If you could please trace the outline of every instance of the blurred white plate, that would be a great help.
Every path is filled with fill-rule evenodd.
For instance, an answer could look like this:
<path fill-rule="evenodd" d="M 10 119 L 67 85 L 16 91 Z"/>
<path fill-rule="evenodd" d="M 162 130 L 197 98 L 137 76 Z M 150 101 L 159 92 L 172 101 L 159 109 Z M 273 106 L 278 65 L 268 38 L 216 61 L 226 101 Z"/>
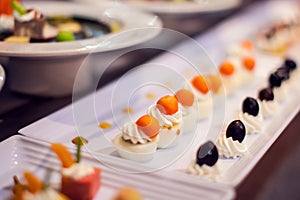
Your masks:
<path fill-rule="evenodd" d="M 158 1 L 140 0 L 120 0 L 122 3 L 141 9 L 161 14 L 192 14 L 214 12 L 230 9 L 237 7 L 241 2 L 241 0 L 204 0 L 184 1 L 180 2 L 168 1 L 163 1 L 156 0 Z M 114 1 L 116 0 L 111 0 Z"/>
<path fill-rule="evenodd" d="M 120 5 L 124 4 L 125 5 L 143 10 L 160 14 L 183 15 L 196 14 L 214 12 L 231 9 L 236 7 L 241 4 L 241 0 L 204 0 L 184 1 L 180 2 L 157 0 L 153 1 L 147 0 L 99 0 L 101 1 L 93 0 L 84 0 L 86 2 L 93 4 L 101 4 L 104 2 L 113 2 Z M 75 1 L 82 2 L 83 0 L 73 0 Z"/>
<path fill-rule="evenodd" d="M 109 23 L 116 22 L 121 25 L 120 30 L 116 32 L 107 34 L 99 37 L 87 39 L 68 42 L 44 43 L 32 43 L 26 44 L 14 43 L 0 42 L 0 56 L 27 57 L 53 57 L 85 54 L 93 51 L 97 46 L 97 52 L 103 52 L 131 46 L 144 42 L 154 37 L 159 33 L 162 26 L 160 19 L 157 16 L 133 10 L 127 10 L 125 12 L 122 6 L 115 7 L 113 4 L 108 2 L 101 4 L 101 6 L 89 5 L 82 3 L 51 1 L 35 1 L 31 2 L 29 1 L 24 3 L 25 8 L 35 8 L 39 10 L 47 16 L 59 15 L 68 16 L 77 15 L 85 17 L 88 17 Z"/>

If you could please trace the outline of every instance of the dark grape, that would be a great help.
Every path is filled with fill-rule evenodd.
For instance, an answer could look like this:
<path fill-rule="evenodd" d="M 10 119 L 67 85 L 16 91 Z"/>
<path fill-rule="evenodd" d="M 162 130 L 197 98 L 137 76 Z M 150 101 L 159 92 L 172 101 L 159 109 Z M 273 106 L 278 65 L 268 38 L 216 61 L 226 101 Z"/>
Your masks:
<path fill-rule="evenodd" d="M 282 80 L 277 74 L 273 73 L 272 73 L 269 78 L 269 83 L 271 88 L 278 87 L 280 87 L 282 82 Z"/>
<path fill-rule="evenodd" d="M 246 129 L 242 121 L 238 120 L 235 120 L 231 122 L 227 128 L 226 132 L 226 136 L 227 138 L 232 137 L 232 138 L 235 142 L 236 140 L 240 142 L 241 144 L 244 139 L 246 134 Z"/>
<path fill-rule="evenodd" d="M 247 97 L 243 102 L 242 107 L 243 113 L 247 113 L 254 116 L 257 116 L 259 112 L 259 105 L 256 99 L 255 99 L 251 97 Z"/>
<path fill-rule="evenodd" d="M 197 152 L 196 158 L 197 164 L 201 166 L 205 164 L 209 166 L 214 166 L 217 161 L 219 157 L 218 151 L 216 147 L 213 142 L 209 141 L 205 142 L 207 143 L 202 144 L 199 148 Z"/>
<path fill-rule="evenodd" d="M 260 91 L 258 96 L 261 101 L 265 100 L 266 101 L 273 101 L 274 99 L 274 94 L 271 88 L 266 88 L 264 89 L 263 89 Z"/>

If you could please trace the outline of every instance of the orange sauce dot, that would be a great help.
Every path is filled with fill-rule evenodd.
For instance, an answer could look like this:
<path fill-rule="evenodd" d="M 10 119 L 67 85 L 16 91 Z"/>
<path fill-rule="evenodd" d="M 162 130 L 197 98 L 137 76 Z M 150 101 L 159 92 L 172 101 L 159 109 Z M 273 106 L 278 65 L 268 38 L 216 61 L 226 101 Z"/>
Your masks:
<path fill-rule="evenodd" d="M 147 95 L 146 93 L 146 97 L 151 100 L 155 99 L 156 95 L 152 93 L 148 93 Z"/>
<path fill-rule="evenodd" d="M 101 122 L 99 125 L 99 127 L 103 129 L 107 129 L 111 128 L 111 124 L 110 124 L 107 122 Z"/>
<path fill-rule="evenodd" d="M 125 108 L 123 110 L 124 113 L 133 113 L 133 109 L 132 109 L 129 107 Z"/>

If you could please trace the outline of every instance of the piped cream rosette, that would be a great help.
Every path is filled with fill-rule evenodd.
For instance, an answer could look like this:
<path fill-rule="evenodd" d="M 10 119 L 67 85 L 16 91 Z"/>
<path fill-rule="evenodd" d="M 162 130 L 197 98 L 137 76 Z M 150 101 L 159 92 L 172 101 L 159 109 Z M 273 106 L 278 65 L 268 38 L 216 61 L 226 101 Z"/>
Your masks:
<path fill-rule="evenodd" d="M 129 122 L 124 125 L 121 134 L 117 135 L 114 140 L 114 144 L 117 149 L 120 156 L 126 159 L 140 162 L 144 162 L 150 160 L 155 152 L 158 146 L 159 136 L 160 127 L 158 121 L 150 115 L 145 115 L 141 117 L 135 122 Z"/>
<path fill-rule="evenodd" d="M 158 120 L 160 127 L 161 128 L 159 133 L 158 148 L 167 148 L 175 146 L 177 144 L 179 136 L 181 135 L 182 117 L 182 112 L 180 108 L 177 99 L 173 96 L 169 95 L 163 96 L 165 97 L 160 98 L 156 104 L 149 107 L 147 111 L 147 113 Z"/>
<path fill-rule="evenodd" d="M 241 120 L 233 120 L 228 126 L 226 130 L 226 132 L 221 133 L 217 139 L 216 144 L 219 154 L 220 155 L 224 156 L 226 158 L 235 158 L 244 154 L 247 150 L 248 149 L 245 141 L 246 133 L 246 128 L 244 124 Z"/>

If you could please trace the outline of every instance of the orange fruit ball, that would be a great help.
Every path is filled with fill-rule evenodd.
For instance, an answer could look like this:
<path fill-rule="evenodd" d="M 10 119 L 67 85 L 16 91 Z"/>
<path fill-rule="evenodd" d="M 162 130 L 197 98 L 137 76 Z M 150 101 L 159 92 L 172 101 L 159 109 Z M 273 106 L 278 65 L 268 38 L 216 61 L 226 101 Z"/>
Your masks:
<path fill-rule="evenodd" d="M 235 69 L 234 65 L 230 62 L 229 61 L 225 61 L 220 65 L 219 70 L 222 75 L 224 75 L 228 76 L 233 74 L 235 70 Z"/>
<path fill-rule="evenodd" d="M 208 90 L 208 86 L 204 77 L 200 75 L 196 76 L 192 79 L 192 81 L 191 82 L 194 87 L 200 92 L 204 94 L 208 93 L 209 89 Z"/>
<path fill-rule="evenodd" d="M 219 76 L 217 75 L 208 75 L 207 77 L 207 81 L 210 89 L 215 93 L 217 93 L 219 90 L 222 84 L 222 82 Z"/>
<path fill-rule="evenodd" d="M 141 129 L 143 132 L 144 133 L 151 138 L 155 137 L 159 133 L 160 127 L 159 123 L 157 119 L 149 115 L 142 115 L 136 122 L 136 123 L 139 129 Z"/>
<path fill-rule="evenodd" d="M 244 57 L 243 60 L 243 64 L 245 68 L 251 71 L 255 68 L 255 63 L 256 65 L 255 59 L 252 57 Z"/>
<path fill-rule="evenodd" d="M 242 47 L 250 51 L 254 50 L 253 49 L 253 45 L 254 46 L 252 42 L 248 40 L 244 40 L 244 42 L 243 40 L 241 44 L 242 46 Z"/>
<path fill-rule="evenodd" d="M 193 93 L 186 89 L 182 89 L 178 91 L 177 91 L 175 95 L 176 99 L 177 97 L 178 102 L 182 104 L 184 106 L 192 106 L 194 101 L 194 97 Z"/>
<path fill-rule="evenodd" d="M 157 103 L 157 107 L 160 111 L 162 113 L 167 115 L 171 115 L 177 112 L 178 110 L 178 103 L 177 99 L 173 96 L 168 95 L 159 99 Z"/>

